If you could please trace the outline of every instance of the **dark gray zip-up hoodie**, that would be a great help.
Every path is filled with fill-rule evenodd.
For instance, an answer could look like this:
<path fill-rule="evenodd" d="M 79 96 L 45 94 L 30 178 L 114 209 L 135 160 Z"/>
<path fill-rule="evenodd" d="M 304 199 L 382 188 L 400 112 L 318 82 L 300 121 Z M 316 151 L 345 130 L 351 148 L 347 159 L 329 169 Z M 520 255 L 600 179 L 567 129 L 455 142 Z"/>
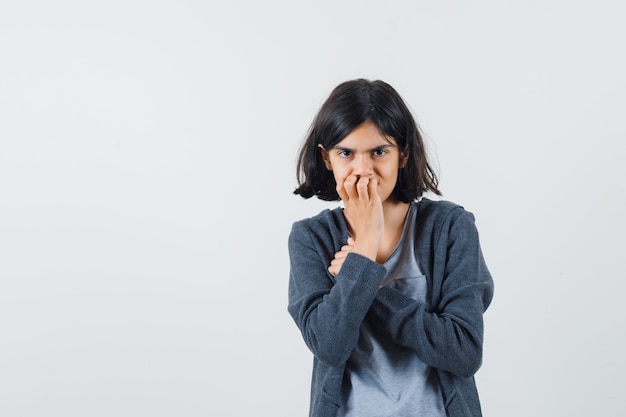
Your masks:
<path fill-rule="evenodd" d="M 482 363 L 483 315 L 493 297 L 493 281 L 483 258 L 473 215 L 456 204 L 424 198 L 417 203 L 418 210 L 415 234 L 415 250 L 420 267 L 427 279 L 427 297 L 430 308 L 390 287 L 379 288 L 387 271 L 383 266 L 357 254 L 348 254 L 338 275 L 334 278 L 327 269 L 335 255 L 347 241 L 349 234 L 341 209 L 325 210 L 317 216 L 294 223 L 289 238 L 290 269 L 288 310 L 302 333 L 305 342 L 314 355 L 310 411 L 310 417 L 334 417 L 340 404 L 340 393 L 345 364 L 357 342 L 361 323 L 366 320 L 387 334 L 390 339 L 415 351 L 421 360 L 438 371 L 446 410 L 450 417 L 481 417 L 480 405 L 473 376 Z"/>

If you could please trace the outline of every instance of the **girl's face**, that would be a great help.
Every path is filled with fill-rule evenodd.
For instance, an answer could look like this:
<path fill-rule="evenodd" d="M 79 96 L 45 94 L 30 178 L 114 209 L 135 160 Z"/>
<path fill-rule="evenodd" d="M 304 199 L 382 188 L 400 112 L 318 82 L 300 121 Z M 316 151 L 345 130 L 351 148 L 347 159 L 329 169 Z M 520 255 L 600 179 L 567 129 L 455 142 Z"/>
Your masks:
<path fill-rule="evenodd" d="M 342 186 L 348 176 L 352 174 L 358 177 L 368 177 L 377 181 L 379 196 L 382 202 L 395 201 L 395 197 L 392 194 L 396 184 L 399 169 L 405 167 L 408 157 L 408 153 L 399 150 L 394 138 L 383 136 L 371 121 L 366 121 L 350 132 L 345 138 L 329 149 L 325 149 L 320 146 L 323 159 L 327 168 L 332 171 L 337 184 Z"/>

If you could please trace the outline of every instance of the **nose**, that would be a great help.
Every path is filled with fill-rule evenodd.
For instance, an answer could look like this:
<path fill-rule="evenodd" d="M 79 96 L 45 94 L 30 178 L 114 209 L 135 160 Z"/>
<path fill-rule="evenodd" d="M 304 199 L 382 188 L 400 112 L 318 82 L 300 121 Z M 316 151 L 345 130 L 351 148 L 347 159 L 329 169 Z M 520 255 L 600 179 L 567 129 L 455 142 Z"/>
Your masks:
<path fill-rule="evenodd" d="M 369 155 L 358 155 L 353 162 L 353 174 L 359 176 L 370 176 L 373 172 L 373 162 Z"/>

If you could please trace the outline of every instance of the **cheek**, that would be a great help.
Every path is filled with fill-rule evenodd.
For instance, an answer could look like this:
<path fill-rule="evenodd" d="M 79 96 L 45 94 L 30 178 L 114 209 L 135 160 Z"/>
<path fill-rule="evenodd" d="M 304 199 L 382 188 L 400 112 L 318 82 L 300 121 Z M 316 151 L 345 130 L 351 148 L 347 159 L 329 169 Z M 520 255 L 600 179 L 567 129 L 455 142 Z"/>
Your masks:
<path fill-rule="evenodd" d="M 337 170 L 334 170 L 333 172 L 333 176 L 335 180 L 336 184 L 341 184 L 346 179 L 344 178 L 343 178 Z"/>
<path fill-rule="evenodd" d="M 395 170 L 389 170 L 383 174 L 383 178 L 382 180 L 384 183 L 384 187 L 387 188 L 392 189 L 396 186 L 398 179 L 398 172 Z"/>
<path fill-rule="evenodd" d="M 345 180 L 350 174 L 350 173 L 347 169 L 343 168 L 335 168 L 333 171 L 333 175 L 337 183 L 343 183 Z"/>
<path fill-rule="evenodd" d="M 398 174 L 398 170 L 394 167 L 385 166 L 379 170 L 381 176 L 388 180 L 392 180 L 396 178 Z"/>

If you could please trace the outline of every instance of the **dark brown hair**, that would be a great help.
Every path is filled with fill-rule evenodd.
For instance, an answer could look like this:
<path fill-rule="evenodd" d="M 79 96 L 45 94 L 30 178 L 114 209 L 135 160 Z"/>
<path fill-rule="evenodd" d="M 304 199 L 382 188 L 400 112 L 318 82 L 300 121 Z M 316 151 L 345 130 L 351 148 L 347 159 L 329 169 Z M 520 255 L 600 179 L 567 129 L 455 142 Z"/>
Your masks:
<path fill-rule="evenodd" d="M 334 89 L 317 114 L 301 147 L 297 162 L 298 188 L 293 192 L 305 198 L 316 196 L 322 200 L 333 201 L 340 200 L 333 173 L 326 168 L 318 145 L 322 145 L 325 149 L 330 149 L 343 139 L 354 129 L 366 121 L 372 121 L 382 134 L 394 138 L 399 149 L 408 153 L 407 165 L 399 170 L 394 194 L 399 201 L 408 202 L 415 200 L 428 191 L 441 195 L 438 186 L 438 179 L 429 162 L 419 129 L 412 115 L 400 95 L 388 84 L 379 80 L 373 81 L 358 79 L 342 83 Z"/>

